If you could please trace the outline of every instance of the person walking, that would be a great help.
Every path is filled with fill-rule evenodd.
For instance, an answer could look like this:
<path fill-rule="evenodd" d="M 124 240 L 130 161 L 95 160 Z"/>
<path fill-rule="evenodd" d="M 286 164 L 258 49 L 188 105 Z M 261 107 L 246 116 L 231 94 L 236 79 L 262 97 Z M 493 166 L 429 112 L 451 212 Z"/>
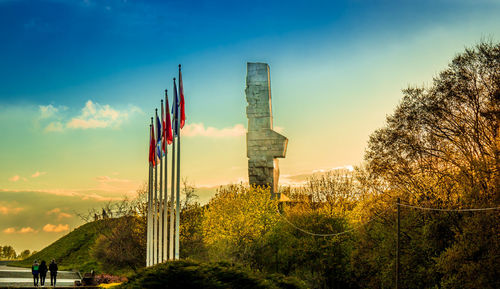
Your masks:
<path fill-rule="evenodd" d="M 39 265 L 37 261 L 38 260 L 35 260 L 32 266 L 32 271 L 34 286 L 37 287 L 38 287 L 39 275 Z"/>
<path fill-rule="evenodd" d="M 49 265 L 50 276 L 51 280 L 51 286 L 56 286 L 56 282 L 58 267 L 54 259 L 53 259 Z"/>
<path fill-rule="evenodd" d="M 40 284 L 42 286 L 44 286 L 47 272 L 48 270 L 45 260 L 42 260 L 40 266 L 39 266 Z"/>

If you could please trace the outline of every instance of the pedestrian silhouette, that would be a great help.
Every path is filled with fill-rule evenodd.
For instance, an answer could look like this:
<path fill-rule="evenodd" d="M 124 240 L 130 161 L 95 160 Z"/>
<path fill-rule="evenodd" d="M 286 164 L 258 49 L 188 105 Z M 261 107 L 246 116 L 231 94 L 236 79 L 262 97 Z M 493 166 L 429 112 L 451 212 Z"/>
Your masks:
<path fill-rule="evenodd" d="M 48 270 L 45 260 L 42 260 L 39 267 L 40 283 L 41 286 L 44 286 L 47 272 Z"/>
<path fill-rule="evenodd" d="M 56 282 L 58 267 L 54 259 L 53 259 L 49 265 L 50 276 L 51 280 L 51 286 L 56 286 Z"/>
<path fill-rule="evenodd" d="M 32 271 L 34 286 L 36 287 L 38 286 L 39 276 L 39 263 L 35 260 L 32 266 Z"/>

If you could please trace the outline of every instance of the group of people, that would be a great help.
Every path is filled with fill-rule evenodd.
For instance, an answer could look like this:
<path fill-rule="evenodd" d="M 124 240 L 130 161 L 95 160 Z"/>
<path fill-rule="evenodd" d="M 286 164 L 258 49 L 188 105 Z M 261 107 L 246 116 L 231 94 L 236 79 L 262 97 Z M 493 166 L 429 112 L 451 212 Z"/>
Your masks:
<path fill-rule="evenodd" d="M 43 286 L 45 285 L 45 280 L 47 272 L 48 271 L 50 271 L 51 286 L 55 286 L 57 277 L 58 267 L 55 261 L 53 259 L 47 268 L 46 261 L 42 260 L 40 264 L 39 264 L 37 260 L 35 260 L 32 266 L 32 272 L 33 276 L 34 286 L 37 287 L 38 285 L 39 279 L 40 281 L 40 285 Z"/>

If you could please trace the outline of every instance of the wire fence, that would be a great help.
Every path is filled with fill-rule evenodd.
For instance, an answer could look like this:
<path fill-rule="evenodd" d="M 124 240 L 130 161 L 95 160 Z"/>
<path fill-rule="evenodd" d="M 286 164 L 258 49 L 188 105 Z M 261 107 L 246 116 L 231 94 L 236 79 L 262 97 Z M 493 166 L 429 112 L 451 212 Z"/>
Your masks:
<path fill-rule="evenodd" d="M 346 234 L 351 232 L 358 228 L 366 225 L 372 221 L 378 218 L 390 208 L 393 206 L 390 206 L 383 211 L 383 212 L 379 214 L 374 216 L 360 225 L 356 227 L 341 232 L 325 234 L 323 233 L 317 233 L 309 231 L 300 227 L 296 225 L 285 217 L 278 209 L 277 211 L 281 218 L 291 226 L 299 231 L 312 236 L 321 237 L 332 237 Z M 500 210 L 500 207 L 477 208 L 455 209 L 432 208 L 399 203 L 400 206 L 415 209 L 431 211 L 452 212 L 472 212 L 485 211 Z"/>
<path fill-rule="evenodd" d="M 388 211 L 391 207 L 388 207 L 383 211 L 379 214 L 374 216 L 358 226 L 355 227 L 341 232 L 325 234 L 321 233 L 315 233 L 299 227 L 286 218 L 279 210 L 279 208 L 277 211 L 281 218 L 291 226 L 296 229 L 306 234 L 319 237 L 330 237 L 342 235 L 349 233 L 365 225 L 378 218 L 384 213 Z"/>
<path fill-rule="evenodd" d="M 432 211 L 452 212 L 469 212 L 482 211 L 499 210 L 500 208 L 500 207 L 479 208 L 475 208 L 457 209 L 450 209 L 434 208 L 417 206 L 400 203 L 399 205 L 405 207 L 416 209 Z"/>

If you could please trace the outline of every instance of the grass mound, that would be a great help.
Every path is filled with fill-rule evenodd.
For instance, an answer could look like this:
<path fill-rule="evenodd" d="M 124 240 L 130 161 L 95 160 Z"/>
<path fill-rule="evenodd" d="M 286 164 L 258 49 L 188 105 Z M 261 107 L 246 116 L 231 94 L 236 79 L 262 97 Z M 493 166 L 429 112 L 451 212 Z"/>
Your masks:
<path fill-rule="evenodd" d="M 30 267 L 34 260 L 45 260 L 48 264 L 53 258 L 57 262 L 60 270 L 77 270 L 82 272 L 86 272 L 98 269 L 98 262 L 90 254 L 90 250 L 95 243 L 96 239 L 101 233 L 109 230 L 114 227 L 114 223 L 121 219 L 104 219 L 85 224 L 74 230 L 42 250 L 24 260 L 10 263 L 13 266 Z"/>
<path fill-rule="evenodd" d="M 121 289 L 158 288 L 205 288 L 224 289 L 228 288 L 249 289 L 277 289 L 281 288 L 285 289 L 305 288 L 305 285 L 296 279 L 276 274 L 270 275 L 266 275 L 248 270 L 238 266 L 234 266 L 227 263 L 203 263 L 192 261 L 183 260 L 179 261 L 168 262 L 144 269 L 137 274 L 129 278 L 129 281 L 117 287 Z"/>

